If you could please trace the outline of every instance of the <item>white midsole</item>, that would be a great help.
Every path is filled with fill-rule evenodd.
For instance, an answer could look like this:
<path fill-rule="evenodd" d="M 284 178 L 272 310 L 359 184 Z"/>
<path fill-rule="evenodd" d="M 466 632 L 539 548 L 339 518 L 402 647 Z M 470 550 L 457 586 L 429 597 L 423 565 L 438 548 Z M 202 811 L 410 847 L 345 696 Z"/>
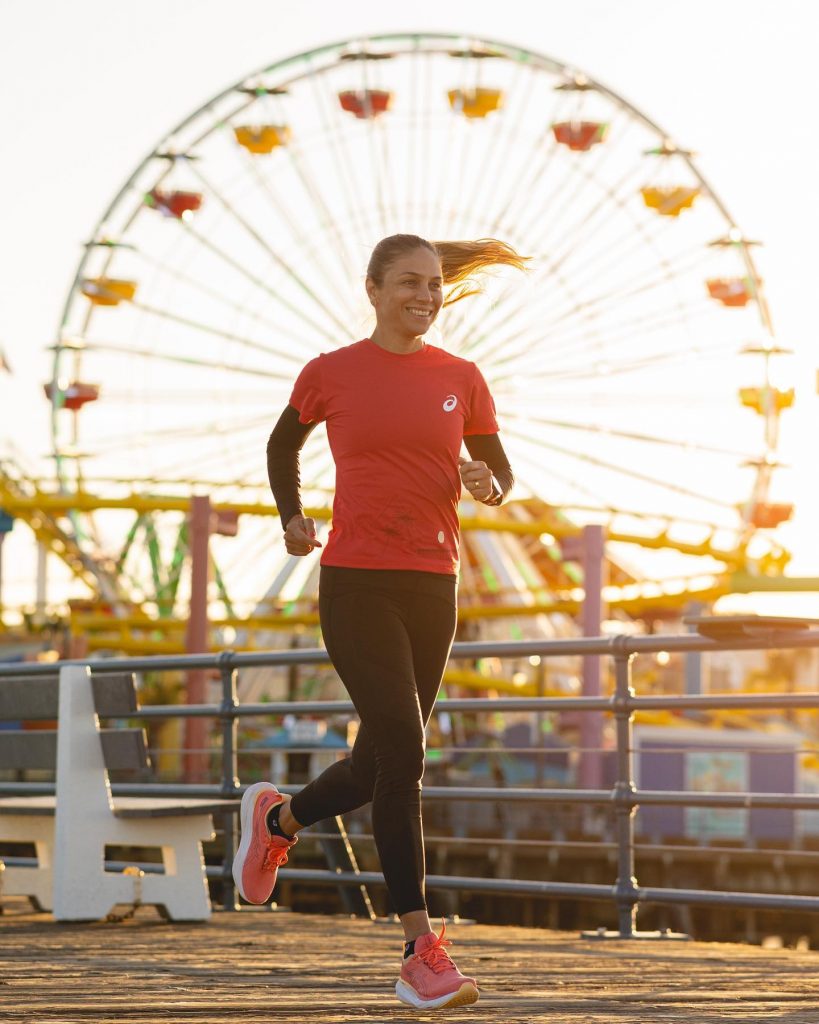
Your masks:
<path fill-rule="evenodd" d="M 449 993 L 435 999 L 427 1000 L 422 999 L 414 989 L 400 977 L 395 986 L 396 994 L 401 1001 L 416 1008 L 432 1009 L 439 1008 L 446 1005 L 466 987 L 474 991 L 474 986 L 469 982 L 465 982 L 457 991 Z"/>

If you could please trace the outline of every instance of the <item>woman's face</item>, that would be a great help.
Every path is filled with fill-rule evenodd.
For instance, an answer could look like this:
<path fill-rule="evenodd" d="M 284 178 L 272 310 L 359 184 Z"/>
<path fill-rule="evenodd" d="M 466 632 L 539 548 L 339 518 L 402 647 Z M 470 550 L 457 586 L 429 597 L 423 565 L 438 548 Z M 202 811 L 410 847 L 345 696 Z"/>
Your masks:
<path fill-rule="evenodd" d="M 425 333 L 437 317 L 443 302 L 443 282 L 440 262 L 436 254 L 425 247 L 418 247 L 390 264 L 385 272 L 382 287 L 377 286 L 369 276 L 366 283 L 367 293 L 374 308 L 379 329 L 404 336 L 416 337 Z"/>

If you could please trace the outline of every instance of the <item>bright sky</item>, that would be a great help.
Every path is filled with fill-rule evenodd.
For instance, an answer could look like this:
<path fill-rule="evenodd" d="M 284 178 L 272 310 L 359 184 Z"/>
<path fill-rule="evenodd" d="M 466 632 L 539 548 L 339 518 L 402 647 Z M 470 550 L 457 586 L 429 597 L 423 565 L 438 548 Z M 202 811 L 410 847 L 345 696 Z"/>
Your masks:
<path fill-rule="evenodd" d="M 618 93 L 697 153 L 697 164 L 748 236 L 765 242 L 756 255 L 781 345 L 796 349 L 797 406 L 784 419 L 781 459 L 792 466 L 776 496 L 797 502 L 797 517 L 781 538 L 795 552 L 792 574 L 819 575 L 814 525 L 819 521 L 819 490 L 815 483 L 815 451 L 819 414 L 816 386 L 818 315 L 812 274 L 819 229 L 815 179 L 819 165 L 819 137 L 815 131 L 815 39 L 809 5 L 802 0 L 691 0 L 683 6 L 665 7 L 652 0 L 604 0 L 475 2 L 414 0 L 409 6 L 357 0 L 284 5 L 260 0 L 105 0 L 74 0 L 70 3 L 0 0 L 0 117 L 4 141 L 0 172 L 0 342 L 14 375 L 0 374 L 0 444 L 10 440 L 34 462 L 49 453 L 49 408 L 41 390 L 51 371 L 48 352 L 81 250 L 99 216 L 134 167 L 175 124 L 223 88 L 278 59 L 333 41 L 380 32 L 417 30 L 459 32 L 522 45 L 578 67 Z M 23 530 L 18 527 L 5 547 L 5 589 L 8 602 L 33 600 L 32 566 Z M 819 614 L 819 596 L 799 609 Z M 775 610 L 794 611 L 796 605 L 779 603 Z"/>

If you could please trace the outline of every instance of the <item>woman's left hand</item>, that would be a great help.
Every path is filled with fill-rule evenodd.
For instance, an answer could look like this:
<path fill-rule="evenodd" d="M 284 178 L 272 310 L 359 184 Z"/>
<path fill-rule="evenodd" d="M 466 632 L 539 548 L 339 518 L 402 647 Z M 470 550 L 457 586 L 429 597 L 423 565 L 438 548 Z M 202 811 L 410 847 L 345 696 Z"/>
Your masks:
<path fill-rule="evenodd" d="M 470 461 L 459 455 L 459 469 L 462 481 L 469 494 L 477 501 L 485 501 L 493 494 L 492 476 L 491 471 L 484 461 Z"/>

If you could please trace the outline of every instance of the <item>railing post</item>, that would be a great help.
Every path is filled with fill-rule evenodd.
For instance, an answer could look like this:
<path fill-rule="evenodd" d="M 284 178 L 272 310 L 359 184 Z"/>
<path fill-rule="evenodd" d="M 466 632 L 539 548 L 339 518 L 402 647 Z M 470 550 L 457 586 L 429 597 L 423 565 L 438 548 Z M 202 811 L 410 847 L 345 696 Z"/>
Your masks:
<path fill-rule="evenodd" d="M 631 686 L 631 664 L 634 654 L 619 652 L 614 655 L 615 667 L 615 690 L 614 711 L 616 735 L 617 773 L 614 792 L 616 823 L 618 874 L 615 889 L 615 897 L 617 905 L 619 934 L 622 939 L 634 937 L 639 894 L 635 874 L 634 841 L 634 820 L 636 809 L 633 801 L 635 790 L 633 775 L 633 714 L 631 702 L 634 692 Z"/>
<path fill-rule="evenodd" d="M 238 764 L 238 721 L 235 711 L 238 705 L 236 681 L 237 672 L 233 665 L 234 652 L 224 650 L 218 657 L 222 688 L 222 698 L 220 708 L 222 737 L 221 793 L 224 798 L 236 797 L 239 791 Z M 237 815 L 232 812 L 223 814 L 223 908 L 227 910 L 238 910 L 231 868 L 236 849 L 237 827 Z"/>

